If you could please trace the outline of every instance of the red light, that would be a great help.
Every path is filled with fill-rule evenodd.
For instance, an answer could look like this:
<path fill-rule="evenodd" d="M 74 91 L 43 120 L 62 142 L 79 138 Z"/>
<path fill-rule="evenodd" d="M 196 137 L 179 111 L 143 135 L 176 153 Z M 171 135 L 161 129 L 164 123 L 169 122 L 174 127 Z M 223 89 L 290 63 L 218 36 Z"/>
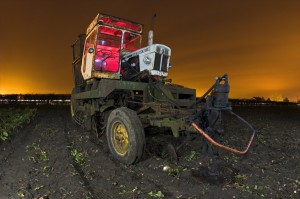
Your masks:
<path fill-rule="evenodd" d="M 141 32 L 142 30 L 142 26 L 138 24 L 134 24 L 129 22 L 121 21 L 117 21 L 112 19 L 108 17 L 101 17 L 100 21 L 101 20 L 102 20 L 104 24 L 111 25 L 122 28 L 129 29 L 135 31 Z"/>
<path fill-rule="evenodd" d="M 112 35 L 120 37 L 122 36 L 122 32 L 120 30 L 112 29 L 113 28 L 100 27 L 99 29 L 101 33 L 105 34 Z"/>
<path fill-rule="evenodd" d="M 94 68 L 97 71 L 117 72 L 118 72 L 119 68 L 119 58 L 120 54 L 119 52 L 119 48 L 111 47 L 109 46 L 97 45 L 95 57 Z"/>

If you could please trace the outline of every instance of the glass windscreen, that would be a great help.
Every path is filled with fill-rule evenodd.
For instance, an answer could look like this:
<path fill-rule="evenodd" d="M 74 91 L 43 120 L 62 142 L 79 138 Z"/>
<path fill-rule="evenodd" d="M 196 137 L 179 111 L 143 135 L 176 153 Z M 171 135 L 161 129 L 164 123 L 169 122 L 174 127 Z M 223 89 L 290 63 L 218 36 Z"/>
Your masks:
<path fill-rule="evenodd" d="M 118 72 L 119 70 L 119 63 L 120 51 L 122 35 L 122 31 L 113 28 L 105 27 L 100 26 L 98 32 L 96 49 L 95 50 L 95 54 L 94 69 L 97 71 Z"/>
<path fill-rule="evenodd" d="M 126 51 L 134 51 L 140 49 L 141 45 L 141 36 L 138 34 L 131 33 L 129 32 L 125 32 L 124 34 L 123 49 Z"/>

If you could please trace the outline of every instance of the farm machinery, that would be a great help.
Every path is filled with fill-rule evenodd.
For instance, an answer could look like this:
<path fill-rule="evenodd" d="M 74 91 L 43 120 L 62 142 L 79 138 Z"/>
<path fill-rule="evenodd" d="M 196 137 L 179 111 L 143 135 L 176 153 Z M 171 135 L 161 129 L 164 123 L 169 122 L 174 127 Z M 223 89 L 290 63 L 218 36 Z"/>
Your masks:
<path fill-rule="evenodd" d="M 221 148 L 234 153 L 241 154 L 247 153 L 255 134 L 254 129 L 244 120 L 232 112 L 228 100 L 229 86 L 227 74 L 217 77 L 212 87 L 200 98 L 196 98 L 196 90 L 179 85 L 174 84 L 167 78 L 168 72 L 171 67 L 170 61 L 171 49 L 165 45 L 153 43 L 153 30 L 149 31 L 148 45 L 141 48 L 143 25 L 127 20 L 104 14 L 98 14 L 87 28 L 86 34 L 81 34 L 72 46 L 73 50 L 73 73 L 75 86 L 71 96 L 71 114 L 74 122 L 92 132 L 98 140 L 105 133 L 109 148 L 114 157 L 124 163 L 129 164 L 137 163 L 143 155 L 145 147 L 145 133 L 147 128 L 162 129 L 169 129 L 176 138 L 192 133 L 198 133 L 206 139 L 208 146 Z M 230 112 L 253 131 L 245 151 L 240 151 L 221 144 L 213 138 L 224 133 L 223 122 L 223 115 L 224 111 Z"/>

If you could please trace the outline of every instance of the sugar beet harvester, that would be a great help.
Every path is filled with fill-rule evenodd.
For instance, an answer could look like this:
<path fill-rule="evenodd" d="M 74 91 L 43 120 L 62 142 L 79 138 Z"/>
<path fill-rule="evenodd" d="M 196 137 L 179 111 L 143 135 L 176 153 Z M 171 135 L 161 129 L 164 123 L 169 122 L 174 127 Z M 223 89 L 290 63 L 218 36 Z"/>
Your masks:
<path fill-rule="evenodd" d="M 255 132 L 253 128 L 243 119 L 231 112 L 231 108 L 228 102 L 229 85 L 227 75 L 217 77 L 214 85 L 200 98 L 196 99 L 196 90 L 173 84 L 167 77 L 170 64 L 171 48 L 161 44 L 153 44 L 153 30 L 149 31 L 148 46 L 141 48 L 141 42 L 143 25 L 123 19 L 99 13 L 88 27 L 86 33 L 79 36 L 73 46 L 73 71 L 75 87 L 72 92 L 71 101 L 71 113 L 74 121 L 81 126 L 94 133 L 98 140 L 105 132 L 110 151 L 115 158 L 127 164 L 133 164 L 138 162 L 143 154 L 145 146 L 145 132 L 150 128 L 157 128 L 170 129 L 175 137 L 197 132 L 206 138 L 208 146 L 215 146 L 239 154 L 245 154 L 251 145 Z M 222 116 L 224 111 L 229 111 L 254 131 L 245 151 L 239 151 L 220 144 L 211 138 L 223 133 Z"/>

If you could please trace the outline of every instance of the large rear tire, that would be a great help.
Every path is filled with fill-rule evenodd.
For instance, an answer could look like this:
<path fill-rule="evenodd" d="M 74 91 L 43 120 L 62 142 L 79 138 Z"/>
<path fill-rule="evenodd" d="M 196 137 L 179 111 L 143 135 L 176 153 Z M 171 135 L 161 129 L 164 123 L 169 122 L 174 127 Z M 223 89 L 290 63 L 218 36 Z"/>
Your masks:
<path fill-rule="evenodd" d="M 107 123 L 106 134 L 107 139 L 109 148 L 114 157 L 120 161 L 126 164 L 134 164 L 138 162 L 141 158 L 144 152 L 145 146 L 145 138 L 144 129 L 140 120 L 135 111 L 129 109 L 125 107 L 121 107 L 123 108 L 118 108 L 112 111 L 109 116 Z"/>

